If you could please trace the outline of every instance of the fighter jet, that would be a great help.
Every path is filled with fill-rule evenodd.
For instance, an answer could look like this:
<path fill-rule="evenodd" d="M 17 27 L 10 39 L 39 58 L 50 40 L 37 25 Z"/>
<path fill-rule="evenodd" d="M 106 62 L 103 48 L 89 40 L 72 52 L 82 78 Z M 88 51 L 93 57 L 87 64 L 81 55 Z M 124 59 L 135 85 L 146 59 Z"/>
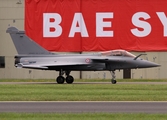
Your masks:
<path fill-rule="evenodd" d="M 70 74 L 71 71 L 110 71 L 112 76 L 111 82 L 112 84 L 116 84 L 117 80 L 116 82 L 115 70 L 143 68 L 156 67 L 160 66 L 160 65 L 140 58 L 140 56 L 144 54 L 138 54 L 140 55 L 136 56 L 127 51 L 123 50 L 113 50 L 91 54 L 60 54 L 52 53 L 48 51 L 39 45 L 27 36 L 24 31 L 21 31 L 14 27 L 9 27 L 6 32 L 9 33 L 11 37 L 16 49 L 18 53 L 19 54 L 15 56 L 15 67 L 20 68 L 36 69 L 47 70 L 52 70 L 59 71 L 59 75 L 56 79 L 56 80 L 58 84 L 63 84 L 66 80 L 66 83 L 71 84 L 73 83 L 74 79 Z M 66 78 L 62 76 L 65 74 Z"/>

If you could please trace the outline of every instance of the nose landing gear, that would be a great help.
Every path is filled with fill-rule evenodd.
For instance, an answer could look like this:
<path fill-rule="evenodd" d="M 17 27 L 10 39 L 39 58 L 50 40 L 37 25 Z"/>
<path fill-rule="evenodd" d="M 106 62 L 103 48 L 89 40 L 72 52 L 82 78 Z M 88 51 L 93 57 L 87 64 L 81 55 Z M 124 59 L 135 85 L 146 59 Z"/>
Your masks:
<path fill-rule="evenodd" d="M 117 83 L 116 78 L 115 71 L 110 71 L 110 72 L 112 76 L 111 82 L 112 84 L 116 84 Z"/>

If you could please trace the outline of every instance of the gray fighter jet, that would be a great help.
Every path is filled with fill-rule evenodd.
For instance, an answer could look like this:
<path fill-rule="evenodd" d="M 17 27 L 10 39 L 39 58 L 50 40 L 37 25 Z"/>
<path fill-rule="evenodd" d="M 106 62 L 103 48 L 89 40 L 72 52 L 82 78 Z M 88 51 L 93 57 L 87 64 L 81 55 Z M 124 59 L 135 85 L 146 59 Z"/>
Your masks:
<path fill-rule="evenodd" d="M 9 33 L 12 39 L 18 53 L 19 54 L 15 56 L 15 67 L 22 68 L 36 69 L 47 70 L 52 70 L 59 71 L 59 75 L 56 80 L 58 84 L 63 84 L 66 80 L 66 83 L 70 84 L 73 83 L 74 79 L 70 74 L 71 71 L 102 71 L 107 70 L 111 72 L 112 78 L 111 83 L 116 84 L 115 74 L 115 70 L 126 69 L 147 68 L 161 66 L 157 64 L 140 58 L 139 58 L 142 54 L 136 56 L 124 50 L 114 50 L 92 54 L 80 54 L 74 55 L 70 54 L 66 55 L 62 54 L 58 54 L 52 53 L 43 48 L 32 40 L 26 35 L 24 31 L 19 31 L 17 28 L 13 27 L 9 27 L 6 32 Z M 66 78 L 63 77 L 63 74 L 65 74 Z"/>

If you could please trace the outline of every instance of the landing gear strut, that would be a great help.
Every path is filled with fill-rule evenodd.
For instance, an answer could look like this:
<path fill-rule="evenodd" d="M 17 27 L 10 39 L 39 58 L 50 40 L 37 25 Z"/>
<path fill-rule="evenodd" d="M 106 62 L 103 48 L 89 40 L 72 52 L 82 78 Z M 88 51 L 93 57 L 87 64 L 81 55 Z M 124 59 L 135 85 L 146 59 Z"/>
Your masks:
<path fill-rule="evenodd" d="M 110 72 L 112 76 L 111 82 L 112 84 L 116 84 L 116 82 L 117 82 L 115 78 L 116 78 L 115 71 L 110 71 Z"/>
<path fill-rule="evenodd" d="M 71 71 L 64 71 L 60 70 L 59 73 L 59 75 L 56 80 L 58 84 L 63 84 L 65 80 L 66 80 L 66 82 L 66 83 L 71 84 L 73 83 L 74 79 L 70 74 Z M 66 76 L 66 79 L 64 77 L 63 76 L 65 72 Z"/>

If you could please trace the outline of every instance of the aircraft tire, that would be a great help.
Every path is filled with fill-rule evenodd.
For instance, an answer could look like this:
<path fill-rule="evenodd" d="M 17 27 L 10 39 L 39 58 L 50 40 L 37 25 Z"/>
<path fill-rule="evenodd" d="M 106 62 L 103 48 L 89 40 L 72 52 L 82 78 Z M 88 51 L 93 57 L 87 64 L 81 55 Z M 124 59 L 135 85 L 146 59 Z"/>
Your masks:
<path fill-rule="evenodd" d="M 118 82 L 115 80 L 111 80 L 112 84 L 116 84 Z"/>
<path fill-rule="evenodd" d="M 66 77 L 66 83 L 71 84 L 73 83 L 74 79 L 73 77 L 69 75 L 69 76 Z"/>
<path fill-rule="evenodd" d="M 58 84 L 63 84 L 65 80 L 66 79 L 62 76 L 58 76 L 56 80 Z"/>

